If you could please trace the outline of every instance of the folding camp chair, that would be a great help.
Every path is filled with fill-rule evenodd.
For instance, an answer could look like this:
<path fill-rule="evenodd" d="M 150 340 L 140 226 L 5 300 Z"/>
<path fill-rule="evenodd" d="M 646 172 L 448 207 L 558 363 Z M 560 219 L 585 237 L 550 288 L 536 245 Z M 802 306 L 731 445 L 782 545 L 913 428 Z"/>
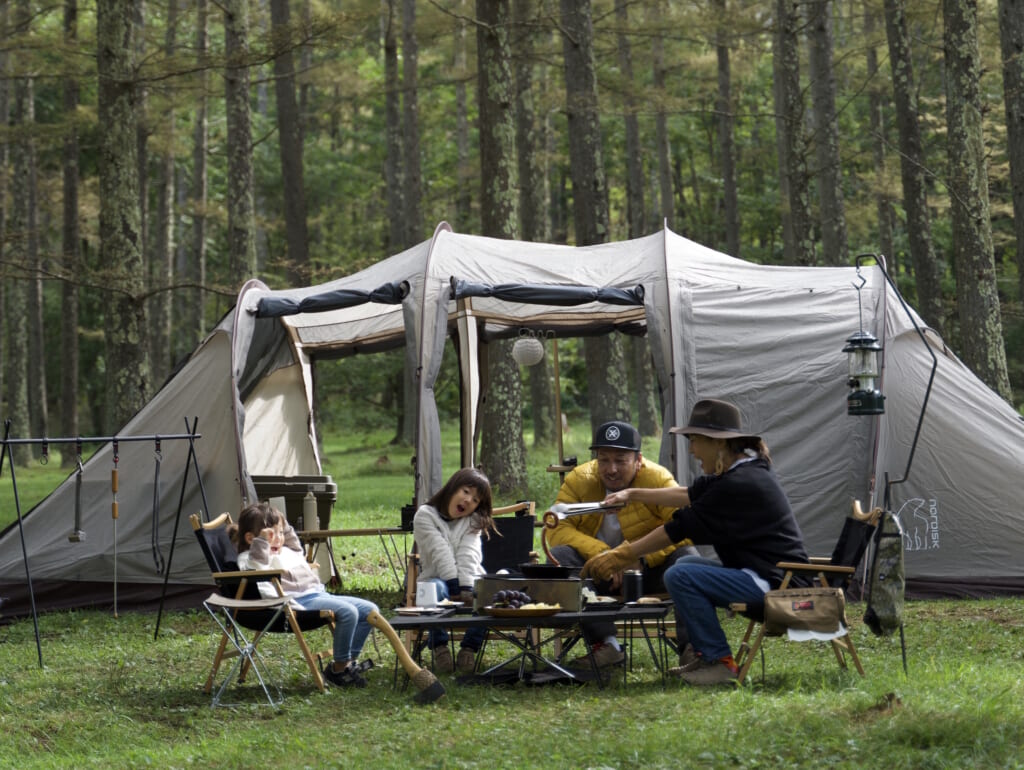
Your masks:
<path fill-rule="evenodd" d="M 218 703 L 227 683 L 237 674 L 239 682 L 243 682 L 250 668 L 254 669 L 270 702 L 274 704 L 258 666 L 261 661 L 257 648 L 260 640 L 266 633 L 290 633 L 294 635 L 318 689 L 323 693 L 325 689 L 320 663 L 327 653 L 313 655 L 302 632 L 325 626 L 334 627 L 334 613 L 324 610 L 296 610 L 290 606 L 280 586 L 280 570 L 237 570 L 237 552 L 227 533 L 231 518 L 227 512 L 208 522 L 202 522 L 198 514 L 192 514 L 190 521 L 218 588 L 203 604 L 221 628 L 221 638 L 203 691 L 210 693 L 222 661 L 227 658 L 239 658 L 214 698 L 214 706 Z M 258 584 L 269 580 L 275 587 L 279 598 L 265 599 L 260 594 Z M 255 632 L 251 639 L 246 638 L 245 631 Z"/>
<path fill-rule="evenodd" d="M 828 637 L 838 663 L 842 669 L 847 669 L 846 654 L 851 658 L 858 672 L 863 676 L 864 671 L 848 629 L 843 588 L 854 575 L 878 523 L 881 508 L 864 514 L 858 501 L 854 501 L 852 514 L 847 518 L 831 558 L 812 557 L 808 563 L 780 562 L 776 565 L 786 571 L 779 588 L 766 593 L 764 605 L 731 604 L 729 609 L 742 614 L 750 620 L 735 657 L 739 669 L 738 682 L 744 681 L 759 650 L 762 655 L 762 679 L 764 672 L 764 653 L 762 644 L 766 636 L 780 636 L 792 630 L 819 632 L 816 638 Z M 806 588 L 790 588 L 795 576 L 811 579 L 815 586 Z"/>

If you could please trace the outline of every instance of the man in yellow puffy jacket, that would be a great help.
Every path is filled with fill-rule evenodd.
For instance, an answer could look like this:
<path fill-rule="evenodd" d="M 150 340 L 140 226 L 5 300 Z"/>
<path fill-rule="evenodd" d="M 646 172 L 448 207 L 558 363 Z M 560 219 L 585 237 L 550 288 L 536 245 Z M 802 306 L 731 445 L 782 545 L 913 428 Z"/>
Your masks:
<path fill-rule="evenodd" d="M 657 488 L 678 486 L 668 469 L 645 459 L 641 452 L 641 437 L 636 428 L 627 422 L 611 421 L 598 426 L 590 449 L 595 452 L 595 459 L 578 466 L 567 474 L 556 498 L 556 503 L 599 503 L 610 494 L 630 487 Z M 562 518 L 548 536 L 551 556 L 561 565 L 580 568 L 589 559 L 626 541 L 633 541 L 664 525 L 671 518 L 676 506 L 629 501 L 621 508 Z M 630 568 L 643 572 L 643 594 L 665 592 L 662 576 L 665 570 L 679 558 L 698 553 L 691 545 L 674 545 L 648 555 Z M 583 625 L 584 636 L 598 665 L 605 666 L 621 663 L 625 657 L 616 637 L 614 623 L 593 622 Z M 623 572 L 617 572 L 607 582 L 596 584 L 595 589 L 600 593 L 618 593 L 621 589 Z M 686 631 L 681 618 L 676 617 L 678 648 L 685 651 L 687 644 Z"/>

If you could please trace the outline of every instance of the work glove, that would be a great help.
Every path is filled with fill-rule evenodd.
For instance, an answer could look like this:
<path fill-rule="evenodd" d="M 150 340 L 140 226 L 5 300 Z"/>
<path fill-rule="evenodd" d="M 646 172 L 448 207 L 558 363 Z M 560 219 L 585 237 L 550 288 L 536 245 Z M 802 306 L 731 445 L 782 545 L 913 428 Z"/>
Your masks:
<path fill-rule="evenodd" d="M 592 577 L 601 580 L 608 580 L 614 575 L 638 563 L 638 558 L 635 554 L 629 541 L 623 541 L 621 544 L 610 550 L 605 551 L 589 559 L 583 566 L 580 574 L 582 578 Z"/>

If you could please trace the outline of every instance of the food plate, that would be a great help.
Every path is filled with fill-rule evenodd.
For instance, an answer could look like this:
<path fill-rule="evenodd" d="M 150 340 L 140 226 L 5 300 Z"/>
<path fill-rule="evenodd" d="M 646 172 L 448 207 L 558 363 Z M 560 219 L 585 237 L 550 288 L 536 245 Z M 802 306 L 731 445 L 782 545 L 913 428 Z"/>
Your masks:
<path fill-rule="evenodd" d="M 588 604 L 614 604 L 619 603 L 619 600 L 614 597 L 608 596 L 600 596 L 600 595 L 593 598 L 586 599 Z"/>
<path fill-rule="evenodd" d="M 497 617 L 524 618 L 529 617 L 540 617 L 553 615 L 562 611 L 561 607 L 540 608 L 526 609 L 517 609 L 509 607 L 502 607 L 486 606 L 481 609 L 485 614 Z"/>
<path fill-rule="evenodd" d="M 585 612 L 608 612 L 620 609 L 624 606 L 622 601 L 612 599 L 614 600 L 607 602 L 589 602 L 584 605 L 583 610 Z"/>
<path fill-rule="evenodd" d="M 411 607 L 396 607 L 395 612 L 400 615 L 411 615 L 434 614 L 438 614 L 446 612 L 450 608 L 444 607 L 421 607 L 413 606 Z"/>
<path fill-rule="evenodd" d="M 464 603 L 459 601 L 454 601 L 447 599 L 438 602 L 438 607 L 445 608 L 455 608 L 463 606 Z"/>
<path fill-rule="evenodd" d="M 663 607 L 672 604 L 671 599 L 662 599 L 655 597 L 644 597 L 641 599 L 636 601 L 626 602 L 626 606 L 631 607 Z"/>

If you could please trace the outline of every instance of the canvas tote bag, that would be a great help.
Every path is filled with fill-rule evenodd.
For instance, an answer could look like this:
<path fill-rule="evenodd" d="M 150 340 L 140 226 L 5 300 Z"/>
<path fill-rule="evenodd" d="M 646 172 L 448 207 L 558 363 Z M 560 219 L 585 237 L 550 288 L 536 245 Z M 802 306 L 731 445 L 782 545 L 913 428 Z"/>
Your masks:
<path fill-rule="evenodd" d="M 809 587 L 807 588 L 781 589 L 768 592 L 765 596 L 765 620 L 766 632 L 770 634 L 781 634 L 790 629 L 807 630 L 825 633 L 833 633 L 839 631 L 841 625 L 846 626 L 845 608 L 845 595 L 840 587 Z"/>

